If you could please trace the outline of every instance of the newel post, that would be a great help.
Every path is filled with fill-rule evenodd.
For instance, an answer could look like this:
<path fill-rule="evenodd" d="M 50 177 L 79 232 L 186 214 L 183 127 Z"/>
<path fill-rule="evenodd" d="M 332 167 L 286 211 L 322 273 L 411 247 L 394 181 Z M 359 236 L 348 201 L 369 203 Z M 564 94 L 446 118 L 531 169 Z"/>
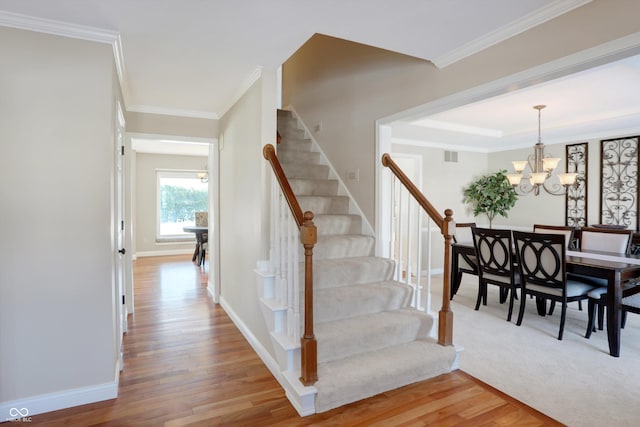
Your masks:
<path fill-rule="evenodd" d="M 441 230 L 444 240 L 444 262 L 443 285 L 443 300 L 442 307 L 439 313 L 438 342 L 441 345 L 453 345 L 453 313 L 450 308 L 451 276 L 451 250 L 452 234 L 455 230 L 455 223 L 453 219 L 453 212 L 450 208 L 445 211 L 445 216 Z"/>
<path fill-rule="evenodd" d="M 304 247 L 305 263 L 304 304 L 305 313 L 304 324 L 304 333 L 301 339 L 301 374 L 300 381 L 306 386 L 313 385 L 317 380 L 317 343 L 314 335 L 313 320 L 313 265 L 312 261 L 314 244 L 317 242 L 317 229 L 313 221 L 314 216 L 312 212 L 308 211 L 303 214 L 303 223 L 300 229 L 300 235 L 301 241 Z"/>

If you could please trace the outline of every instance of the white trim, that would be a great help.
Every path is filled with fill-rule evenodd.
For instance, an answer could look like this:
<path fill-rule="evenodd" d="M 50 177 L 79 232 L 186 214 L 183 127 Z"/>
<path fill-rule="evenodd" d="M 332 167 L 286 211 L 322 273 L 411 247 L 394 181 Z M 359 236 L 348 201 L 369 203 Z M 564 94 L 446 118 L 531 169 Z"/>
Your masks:
<path fill-rule="evenodd" d="M 314 386 L 308 387 L 303 386 L 292 372 L 281 372 L 278 363 L 268 351 L 253 334 L 249 328 L 244 324 L 240 318 L 225 300 L 224 296 L 220 296 L 220 304 L 226 313 L 254 350 L 278 382 L 283 388 L 287 397 L 301 417 L 315 413 L 315 398 L 317 390 Z"/>
<path fill-rule="evenodd" d="M 485 147 L 481 147 L 451 144 L 429 141 L 414 139 L 392 137 L 391 140 L 392 145 L 403 145 L 434 148 L 440 148 L 446 150 L 461 151 L 487 153 L 491 150 Z M 530 147 L 532 144 L 528 142 L 527 147 Z"/>
<path fill-rule="evenodd" d="M 184 142 L 198 144 L 212 144 L 218 141 L 216 138 L 190 137 L 186 136 L 166 135 L 162 134 L 154 134 L 134 132 L 126 132 L 131 138 L 133 140 L 137 139 L 146 140 L 150 140 L 164 142 L 174 142 L 179 143 Z"/>
<path fill-rule="evenodd" d="M 8 27 L 53 35 L 95 42 L 112 44 L 115 65 L 125 106 L 129 98 L 129 94 L 121 39 L 119 32 L 94 27 L 37 17 L 5 11 L 0 11 L 0 26 Z"/>
<path fill-rule="evenodd" d="M 193 248 L 194 242 L 188 244 L 192 247 L 189 249 L 171 249 L 167 250 L 145 251 L 140 251 L 136 252 L 135 256 L 136 258 L 160 256 L 184 255 L 193 254 L 194 250 Z M 187 244 L 185 243 L 172 243 L 175 244 Z"/>
<path fill-rule="evenodd" d="M 119 81 L 125 106 L 129 98 L 129 92 L 128 83 L 126 77 L 126 72 L 124 58 L 123 53 L 123 49 L 120 35 L 118 35 L 112 44 L 115 66 Z"/>
<path fill-rule="evenodd" d="M 221 290 L 220 281 L 220 240 L 219 229 L 220 231 L 219 184 L 219 143 L 216 139 L 209 147 L 208 166 L 209 172 L 208 211 L 209 213 L 208 224 L 210 224 L 208 236 L 209 267 L 208 282 L 208 290 L 212 295 L 213 302 L 219 303 Z"/>
<path fill-rule="evenodd" d="M 28 412 L 27 418 L 35 415 L 68 408 L 118 398 L 118 392 L 120 369 L 119 363 L 116 359 L 114 380 L 105 383 L 39 395 L 11 401 L 0 402 L 0 422 L 8 421 L 12 419 L 9 415 L 11 408 L 26 409 Z"/>
<path fill-rule="evenodd" d="M 579 7 L 591 2 L 593 0 L 564 0 L 550 3 L 522 17 L 471 41 L 454 50 L 432 59 L 432 62 L 439 68 L 443 68 L 474 54 L 535 27 Z"/>
<path fill-rule="evenodd" d="M 193 110 L 175 109 L 154 106 L 144 105 L 127 105 L 127 111 L 132 112 L 163 115 L 194 118 L 208 119 L 212 119 L 216 120 L 219 119 L 219 114 L 213 112 Z"/>
<path fill-rule="evenodd" d="M 391 127 L 376 120 L 375 125 L 375 134 L 376 146 L 375 161 L 376 187 L 375 208 L 376 216 L 375 220 L 376 228 L 376 244 L 375 251 L 376 255 L 387 258 L 391 258 L 391 219 L 390 210 L 388 207 L 390 202 L 391 188 L 389 176 L 381 162 L 382 154 L 392 152 L 392 131 Z"/>
<path fill-rule="evenodd" d="M 236 92 L 235 95 L 224 109 L 223 108 L 222 116 L 228 112 L 236 103 L 251 87 L 262 75 L 262 71 L 263 67 L 258 66 L 247 76 Z"/>
<path fill-rule="evenodd" d="M 42 18 L 4 11 L 0 11 L 0 26 L 8 27 L 55 35 L 84 40 L 110 44 L 114 43 L 118 38 L 119 32 L 108 30 L 77 24 Z"/>

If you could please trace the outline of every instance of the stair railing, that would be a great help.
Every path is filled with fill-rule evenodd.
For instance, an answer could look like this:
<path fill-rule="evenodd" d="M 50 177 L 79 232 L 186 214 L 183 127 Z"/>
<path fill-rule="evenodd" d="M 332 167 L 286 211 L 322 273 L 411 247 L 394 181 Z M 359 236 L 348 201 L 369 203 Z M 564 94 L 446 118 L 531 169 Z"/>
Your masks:
<path fill-rule="evenodd" d="M 317 380 L 317 343 L 314 335 L 313 324 L 313 249 L 317 239 L 317 229 L 313 221 L 314 215 L 310 210 L 303 213 L 280 164 L 274 146 L 268 143 L 263 149 L 263 155 L 270 163 L 276 178 L 272 194 L 272 242 L 279 242 L 272 249 L 272 260 L 277 269 L 276 274 L 280 279 L 280 297 L 285 301 L 279 301 L 287 306 L 288 316 L 287 335 L 294 339 L 300 338 L 301 346 L 301 374 L 300 381 L 306 386 L 314 384 Z M 295 241 L 299 239 L 304 248 L 304 333 L 300 337 L 298 250 L 299 246 Z M 294 226 L 298 229 L 293 230 Z"/>
<path fill-rule="evenodd" d="M 453 219 L 453 212 L 450 208 L 444 211 L 444 218 L 440 214 L 393 160 L 387 152 L 382 157 L 383 166 L 388 167 L 398 180 L 438 227 L 444 239 L 444 261 L 442 305 L 438 315 L 438 344 L 443 345 L 453 345 L 453 313 L 450 306 L 450 293 L 451 243 L 453 234 L 455 230 L 455 223 Z M 397 272 L 410 277 L 412 273 L 411 265 L 408 254 L 411 241 L 406 245 L 407 253 L 403 254 L 403 242 L 396 242 L 400 255 L 398 259 L 399 264 Z M 409 230 L 408 235 L 412 235 L 410 225 L 398 224 L 398 230 Z M 420 283 L 419 279 L 420 267 L 417 268 L 418 282 L 416 286 L 417 298 L 419 298 Z M 421 246 L 421 233 L 418 233 L 418 246 Z M 418 255 L 418 266 L 420 266 L 421 255 Z M 420 231 L 422 228 L 420 221 L 418 221 Z"/>

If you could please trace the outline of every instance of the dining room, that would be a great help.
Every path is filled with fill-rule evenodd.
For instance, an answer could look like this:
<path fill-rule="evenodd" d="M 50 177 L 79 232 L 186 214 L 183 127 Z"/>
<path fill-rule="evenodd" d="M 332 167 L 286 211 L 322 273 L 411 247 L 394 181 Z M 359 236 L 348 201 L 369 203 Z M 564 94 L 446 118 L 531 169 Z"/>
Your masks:
<path fill-rule="evenodd" d="M 517 327 L 522 294 L 514 301 L 511 322 L 507 322 L 509 304 L 497 286 L 487 286 L 487 304 L 475 309 L 479 300 L 479 275 L 463 274 L 459 290 L 451 301 L 454 320 L 454 344 L 464 348 L 460 358 L 460 368 L 570 425 L 631 425 L 640 415 L 629 407 L 637 380 L 639 316 L 627 312 L 625 327 L 620 306 L 626 286 L 639 276 L 635 256 L 639 240 L 638 203 L 639 110 L 633 98 L 640 94 L 640 61 L 632 55 L 536 85 L 513 85 L 502 94 L 420 117 L 415 111 L 389 125 L 389 152 L 419 177 L 415 184 L 439 212 L 452 208 L 455 223 L 473 223 L 480 228 L 532 233 L 535 224 L 572 228 L 576 233 L 571 247 L 567 247 L 565 269 L 576 274 L 592 273 L 601 267 L 600 280 L 619 279 L 618 284 L 598 289 L 604 296 L 616 288 L 615 308 L 598 306 L 591 335 L 586 339 L 590 310 L 589 301 L 597 306 L 596 296 L 567 304 L 564 333 L 560 332 L 561 312 L 557 305 L 554 314 L 542 316 L 537 300 L 527 297 L 521 326 Z M 389 233 L 391 250 L 400 251 L 399 261 L 404 275 L 417 275 L 426 286 L 427 303 L 435 313 L 441 305 L 444 262 L 444 240 L 439 230 L 423 217 L 415 221 L 420 238 L 402 242 L 413 221 L 408 220 Z M 477 210 L 465 192 L 475 182 L 501 173 L 504 187 L 515 194 L 515 202 L 501 214 L 490 215 Z M 629 245 L 623 250 L 586 250 L 580 254 L 581 231 L 594 226 L 602 230 L 619 229 L 629 234 Z M 419 256 L 408 255 L 415 246 L 423 249 Z M 593 392 L 597 389 L 597 405 L 593 405 Z M 617 270 L 606 263 L 620 263 Z M 471 236 L 466 242 L 474 250 Z M 383 177 L 379 189 L 386 185 Z"/>

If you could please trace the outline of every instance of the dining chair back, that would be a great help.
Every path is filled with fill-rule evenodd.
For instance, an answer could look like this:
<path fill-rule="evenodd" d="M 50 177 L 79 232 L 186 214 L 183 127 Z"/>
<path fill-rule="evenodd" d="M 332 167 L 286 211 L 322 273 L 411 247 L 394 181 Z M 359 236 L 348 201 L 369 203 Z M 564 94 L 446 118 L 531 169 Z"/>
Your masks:
<path fill-rule="evenodd" d="M 562 308 L 558 340 L 562 340 L 568 302 L 583 300 L 587 298 L 587 294 L 594 286 L 577 280 L 567 278 L 566 269 L 566 244 L 564 235 L 552 233 L 532 233 L 515 231 L 513 232 L 521 280 L 521 302 L 517 325 L 521 325 L 525 311 L 526 295 L 531 295 L 544 300 L 549 300 L 560 303 Z"/>
<path fill-rule="evenodd" d="M 575 228 L 571 226 L 558 226 L 552 225 L 534 224 L 533 229 L 534 233 L 559 234 L 565 235 L 565 247 L 568 249 L 572 249 L 573 247 Z"/>
<path fill-rule="evenodd" d="M 459 289 L 461 282 L 463 273 L 465 273 L 478 276 L 477 258 L 473 255 L 463 254 L 458 255 L 458 267 L 454 274 L 451 284 L 450 299 L 452 299 Z M 456 223 L 455 230 L 453 237 L 454 243 L 459 243 L 472 242 L 473 238 L 471 228 L 476 226 L 476 223 L 471 222 L 469 223 Z"/>
<path fill-rule="evenodd" d="M 500 303 L 505 302 L 508 293 L 509 299 L 509 306 L 507 320 L 511 320 L 513 308 L 513 302 L 516 296 L 516 291 L 520 284 L 520 277 L 514 264 L 512 246 L 512 237 L 511 230 L 472 227 L 473 242 L 478 263 L 479 279 L 479 288 L 475 310 L 479 310 L 481 300 L 485 306 L 487 302 L 487 284 L 500 286 Z"/>
<path fill-rule="evenodd" d="M 589 250 L 627 254 L 629 250 L 633 233 L 633 230 L 608 229 L 592 227 L 584 227 L 581 229 L 580 244 L 580 250 Z"/>

